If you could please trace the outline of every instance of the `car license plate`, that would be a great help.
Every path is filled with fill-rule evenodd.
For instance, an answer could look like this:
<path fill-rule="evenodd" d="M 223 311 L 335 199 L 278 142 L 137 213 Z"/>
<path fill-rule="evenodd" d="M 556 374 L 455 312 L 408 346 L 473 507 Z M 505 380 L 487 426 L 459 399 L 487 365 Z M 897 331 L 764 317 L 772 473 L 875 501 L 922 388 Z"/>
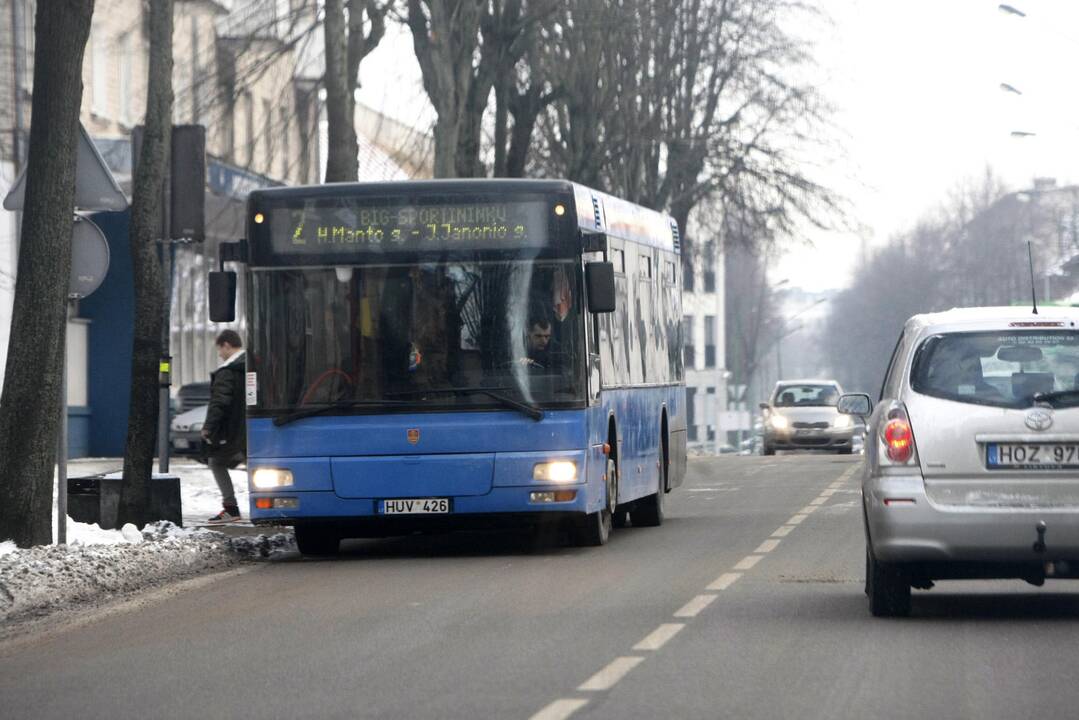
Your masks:
<path fill-rule="evenodd" d="M 411 499 L 387 499 L 382 502 L 382 513 L 387 515 L 392 514 L 448 514 L 450 510 L 450 502 L 448 498 L 415 498 Z"/>
<path fill-rule="evenodd" d="M 178 438 L 173 440 L 173 444 L 175 448 L 180 449 L 187 449 L 191 446 L 187 439 Z"/>
<path fill-rule="evenodd" d="M 1054 443 L 1050 444 L 1018 443 L 988 443 L 986 451 L 986 464 L 989 469 L 1068 469 L 1079 468 L 1079 444 Z"/>

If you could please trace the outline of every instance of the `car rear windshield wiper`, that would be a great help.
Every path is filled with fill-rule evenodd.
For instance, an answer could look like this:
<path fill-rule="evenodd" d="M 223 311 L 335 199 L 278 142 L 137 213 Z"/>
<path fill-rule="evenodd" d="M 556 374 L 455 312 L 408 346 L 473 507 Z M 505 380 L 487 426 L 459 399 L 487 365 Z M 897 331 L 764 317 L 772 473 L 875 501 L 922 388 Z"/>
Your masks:
<path fill-rule="evenodd" d="M 384 400 L 345 400 L 329 404 L 296 410 L 292 412 L 275 416 L 272 423 L 279 427 L 297 420 L 332 411 L 357 407 L 393 407 L 410 405 L 412 404 L 404 401 Z"/>
<path fill-rule="evenodd" d="M 1049 392 L 1044 392 L 1034 393 L 1030 398 L 1037 402 L 1047 402 L 1051 403 L 1058 400 L 1079 400 L 1079 388 L 1075 389 L 1071 389 Z"/>
<path fill-rule="evenodd" d="M 438 388 L 419 389 L 388 393 L 388 395 L 399 396 L 410 396 L 440 393 L 471 394 L 482 394 L 492 398 L 505 406 L 515 409 L 538 421 L 543 419 L 544 415 L 543 411 L 533 405 L 522 400 L 518 400 L 504 393 L 507 388 L 499 387 L 444 387 Z"/>

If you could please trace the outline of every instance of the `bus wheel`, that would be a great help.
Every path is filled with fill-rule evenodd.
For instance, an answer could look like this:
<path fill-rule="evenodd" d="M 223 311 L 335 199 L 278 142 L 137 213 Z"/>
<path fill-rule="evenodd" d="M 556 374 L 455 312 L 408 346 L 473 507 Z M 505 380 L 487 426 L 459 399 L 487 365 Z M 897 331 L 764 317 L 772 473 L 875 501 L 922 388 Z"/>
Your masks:
<path fill-rule="evenodd" d="M 613 523 L 613 517 L 617 504 L 617 467 L 614 459 L 608 457 L 606 466 L 605 481 L 605 505 L 599 511 L 585 515 L 577 529 L 577 544 L 583 546 L 602 546 L 608 542 Z"/>
<path fill-rule="evenodd" d="M 308 556 L 332 556 L 338 554 L 340 546 L 340 536 L 333 531 L 317 527 L 298 525 L 294 529 L 297 547 L 301 554 Z"/>

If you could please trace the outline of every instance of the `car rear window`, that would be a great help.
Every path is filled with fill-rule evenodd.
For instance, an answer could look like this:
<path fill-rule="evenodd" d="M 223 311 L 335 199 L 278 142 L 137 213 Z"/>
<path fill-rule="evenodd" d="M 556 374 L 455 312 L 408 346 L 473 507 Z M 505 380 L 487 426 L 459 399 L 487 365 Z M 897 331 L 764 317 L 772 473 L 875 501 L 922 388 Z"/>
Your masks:
<path fill-rule="evenodd" d="M 838 387 L 832 385 L 810 384 L 800 384 L 798 385 L 785 385 L 777 387 L 773 400 L 772 405 L 776 407 L 811 406 L 836 406 L 839 395 Z"/>
<path fill-rule="evenodd" d="M 940 334 L 929 337 L 919 347 L 912 366 L 911 381 L 914 392 L 961 402 L 1004 407 L 1026 407 L 1037 401 L 1045 401 L 1058 406 L 1079 405 L 1079 332 L 1067 330 L 1026 330 L 1016 331 L 972 332 Z"/>

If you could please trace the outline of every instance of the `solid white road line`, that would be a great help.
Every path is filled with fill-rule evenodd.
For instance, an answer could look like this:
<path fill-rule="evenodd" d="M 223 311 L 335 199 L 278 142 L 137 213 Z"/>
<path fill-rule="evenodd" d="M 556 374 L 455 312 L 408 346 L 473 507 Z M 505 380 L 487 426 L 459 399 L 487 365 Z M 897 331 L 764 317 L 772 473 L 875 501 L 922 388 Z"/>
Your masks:
<path fill-rule="evenodd" d="M 713 594 L 702 594 L 695 597 L 680 609 L 674 613 L 674 617 L 683 618 L 690 618 L 695 617 L 709 605 L 714 601 L 717 595 Z"/>
<path fill-rule="evenodd" d="M 810 504 L 812 506 L 819 506 L 827 502 L 828 498 L 822 496 L 814 499 Z"/>
<path fill-rule="evenodd" d="M 828 488 L 821 492 L 820 495 L 822 497 L 829 497 L 835 494 L 836 489 L 832 488 Z"/>
<path fill-rule="evenodd" d="M 795 527 L 791 525 L 784 525 L 777 529 L 776 531 L 772 533 L 771 537 L 781 538 L 787 536 Z"/>
<path fill-rule="evenodd" d="M 705 588 L 708 590 L 721 591 L 727 589 L 737 581 L 741 577 L 741 573 L 724 573 Z"/>
<path fill-rule="evenodd" d="M 819 507 L 815 505 L 809 505 L 798 511 L 799 514 L 803 514 L 807 515 L 813 513 Z"/>
<path fill-rule="evenodd" d="M 632 650 L 641 651 L 653 651 L 661 649 L 670 639 L 685 627 L 685 623 L 666 623 L 661 625 L 655 630 L 635 645 Z"/>
<path fill-rule="evenodd" d="M 786 524 L 794 526 L 799 524 L 806 519 L 809 515 L 800 513 L 796 514 L 789 519 Z"/>
<path fill-rule="evenodd" d="M 644 660 L 644 657 L 624 656 L 617 658 L 593 676 L 579 687 L 578 691 L 603 691 L 608 690 L 620 681 L 623 677 Z"/>
<path fill-rule="evenodd" d="M 753 553 L 762 554 L 768 553 L 775 549 L 779 545 L 781 541 L 777 539 L 770 539 L 763 542 Z"/>
<path fill-rule="evenodd" d="M 553 702 L 532 716 L 529 720 L 564 720 L 569 717 L 578 710 L 588 704 L 588 700 L 583 699 L 563 698 Z"/>
<path fill-rule="evenodd" d="M 735 570 L 748 570 L 752 568 L 761 560 L 762 556 L 758 555 L 747 555 L 732 568 Z"/>

